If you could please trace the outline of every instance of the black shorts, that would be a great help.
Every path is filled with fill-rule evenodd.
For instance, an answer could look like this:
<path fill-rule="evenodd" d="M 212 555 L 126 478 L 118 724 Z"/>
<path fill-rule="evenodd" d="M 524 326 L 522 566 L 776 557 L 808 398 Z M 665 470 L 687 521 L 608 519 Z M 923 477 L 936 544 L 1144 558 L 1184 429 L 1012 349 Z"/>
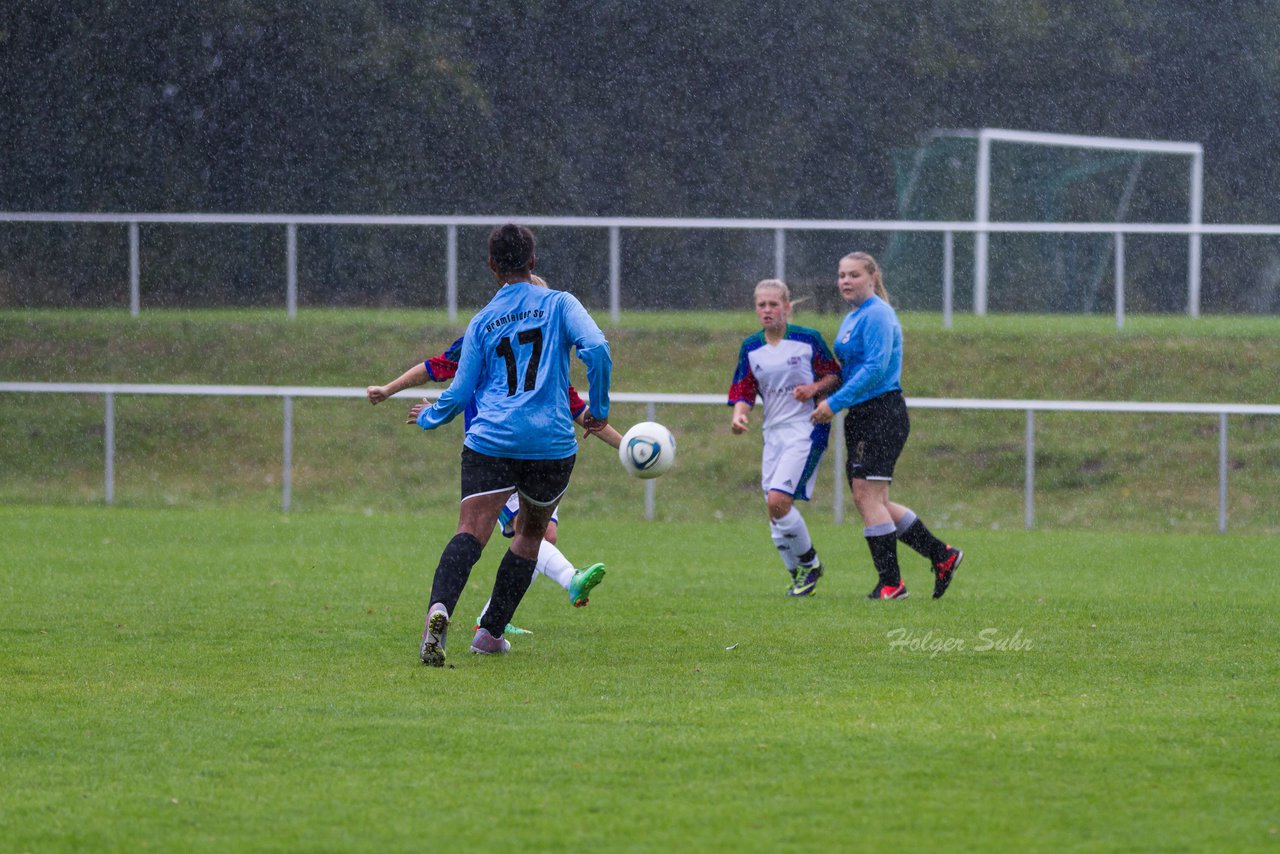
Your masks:
<path fill-rule="evenodd" d="M 461 456 L 461 500 L 477 495 L 516 490 L 523 500 L 535 505 L 548 506 L 555 504 L 567 490 L 577 455 L 558 460 L 530 460 L 492 457 L 464 447 Z"/>
<path fill-rule="evenodd" d="M 909 417 L 904 397 L 900 391 L 892 391 L 855 405 L 848 410 L 844 422 L 844 432 L 847 451 L 846 473 L 849 480 L 858 479 L 892 481 L 895 464 L 905 445 L 910 431 Z"/>

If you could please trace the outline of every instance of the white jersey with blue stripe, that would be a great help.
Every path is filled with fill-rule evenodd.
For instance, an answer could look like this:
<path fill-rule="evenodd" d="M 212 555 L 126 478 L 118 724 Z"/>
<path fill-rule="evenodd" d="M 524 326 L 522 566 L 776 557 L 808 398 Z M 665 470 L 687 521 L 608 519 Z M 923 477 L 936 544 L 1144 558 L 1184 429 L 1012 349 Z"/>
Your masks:
<path fill-rule="evenodd" d="M 467 427 L 463 445 L 477 452 L 496 457 L 520 459 L 566 459 L 578 451 L 568 399 L 570 350 L 575 348 L 587 369 L 590 410 L 595 417 L 608 418 L 611 363 L 608 343 L 597 324 L 573 295 L 523 282 L 505 285 L 467 326 L 454 380 L 434 405 L 420 412 L 418 425 L 429 430 L 453 420 L 474 397 L 476 412 Z"/>
<path fill-rule="evenodd" d="M 816 329 L 788 324 L 782 337 L 776 344 L 770 344 L 763 329 L 747 337 L 742 343 L 729 394 L 728 404 L 743 402 L 753 408 L 758 395 L 764 404 L 763 430 L 767 432 L 783 424 L 800 422 L 808 428 L 815 403 L 812 399 L 804 401 L 796 400 L 793 393 L 796 388 L 839 373 L 839 367 L 821 334 Z"/>

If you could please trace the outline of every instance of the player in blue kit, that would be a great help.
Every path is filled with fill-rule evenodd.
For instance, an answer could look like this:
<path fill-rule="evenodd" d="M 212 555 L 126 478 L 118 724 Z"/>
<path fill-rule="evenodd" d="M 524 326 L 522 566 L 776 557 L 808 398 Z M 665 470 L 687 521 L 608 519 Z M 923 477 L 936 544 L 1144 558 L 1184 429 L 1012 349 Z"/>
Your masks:
<path fill-rule="evenodd" d="M 763 448 L 761 486 L 765 496 L 772 540 L 791 579 L 789 596 L 811 596 L 824 571 L 806 524 L 794 502 L 809 499 L 813 478 L 828 443 L 829 425 L 810 422 L 816 397 L 839 386 L 839 367 L 820 332 L 788 323 L 792 308 L 788 286 L 779 279 L 765 279 L 757 284 L 754 293 L 755 311 L 763 329 L 743 340 L 727 401 L 733 408 L 731 431 L 738 435 L 749 429 L 749 415 L 758 395 L 765 407 L 762 422 Z"/>
<path fill-rule="evenodd" d="M 434 404 L 419 403 L 410 409 L 409 421 L 428 431 L 451 421 L 474 400 L 476 410 L 466 429 L 461 460 L 461 503 L 457 531 L 442 553 L 435 572 L 419 656 L 425 665 L 443 666 L 448 625 L 473 566 L 477 562 L 511 492 L 519 494 L 519 512 L 510 546 L 499 565 L 489 605 L 471 643 L 473 652 L 489 654 L 510 650 L 503 633 L 533 578 L 538 551 L 555 508 L 567 488 L 576 456 L 577 442 L 567 402 L 570 350 L 574 348 L 586 367 L 589 386 L 589 413 L 583 420 L 589 434 L 607 427 L 612 362 L 607 340 L 593 319 L 572 294 L 536 286 L 529 281 L 536 258 L 534 234 L 525 227 L 508 224 L 492 230 L 489 240 L 489 265 L 500 287 L 495 297 L 468 323 L 454 380 Z"/>
<path fill-rule="evenodd" d="M 550 520 L 545 537 L 539 548 L 535 576 L 542 575 L 554 581 L 566 591 L 570 602 L 576 609 L 588 605 L 590 594 L 605 576 L 604 563 L 594 563 L 578 570 L 557 547 L 558 511 Z M 416 364 L 390 383 L 379 386 L 369 386 L 366 391 L 367 399 L 374 405 L 384 401 L 402 390 L 432 382 L 443 382 L 452 379 L 456 374 L 464 338 L 459 336 L 444 352 Z M 500 512 L 498 522 L 505 537 L 513 537 L 515 521 L 519 508 L 519 497 L 513 493 Z M 571 416 L 579 424 L 589 413 L 587 405 L 571 385 L 568 389 L 568 403 Z M 620 445 L 621 435 L 609 424 L 594 435 L 615 449 Z M 527 634 L 526 630 L 510 624 L 505 627 L 504 635 Z M 531 275 L 531 283 L 545 288 L 546 284 L 539 276 Z M 468 423 L 475 409 L 474 402 L 463 413 Z"/>
<path fill-rule="evenodd" d="M 842 386 L 815 407 L 812 417 L 815 424 L 829 423 L 837 410 L 848 409 L 844 424 L 847 459 L 847 473 L 855 503 L 864 521 L 864 533 L 879 580 L 867 598 L 882 600 L 906 598 L 908 592 L 901 578 L 897 555 L 898 538 L 931 561 L 935 577 L 933 598 L 940 598 L 946 591 L 963 558 L 963 552 L 937 539 L 911 509 L 888 500 L 896 462 L 911 430 L 900 383 L 903 354 L 902 328 L 890 303 L 879 264 L 867 253 L 855 252 L 840 259 L 837 284 L 840 294 L 851 307 L 835 338 L 834 351 L 842 366 Z"/>

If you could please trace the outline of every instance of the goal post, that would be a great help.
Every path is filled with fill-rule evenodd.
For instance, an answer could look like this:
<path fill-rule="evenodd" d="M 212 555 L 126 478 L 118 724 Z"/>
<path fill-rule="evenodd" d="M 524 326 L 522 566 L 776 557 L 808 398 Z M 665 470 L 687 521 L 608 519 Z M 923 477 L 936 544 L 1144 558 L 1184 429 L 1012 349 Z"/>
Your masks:
<path fill-rule="evenodd" d="M 973 308 L 975 315 L 987 314 L 987 295 L 989 252 L 989 232 L 980 227 L 990 224 L 991 150 L 995 142 L 1115 151 L 1121 152 L 1184 155 L 1190 157 L 1188 223 L 1195 228 L 1202 224 L 1203 184 L 1203 146 L 1198 143 L 1088 136 L 986 128 L 973 132 L 958 131 L 956 135 L 977 136 L 977 158 L 975 180 L 975 222 L 980 228 L 975 232 L 974 255 L 974 287 Z M 1200 316 L 1201 235 L 1194 230 L 1188 237 L 1188 256 L 1187 311 L 1192 318 Z"/>

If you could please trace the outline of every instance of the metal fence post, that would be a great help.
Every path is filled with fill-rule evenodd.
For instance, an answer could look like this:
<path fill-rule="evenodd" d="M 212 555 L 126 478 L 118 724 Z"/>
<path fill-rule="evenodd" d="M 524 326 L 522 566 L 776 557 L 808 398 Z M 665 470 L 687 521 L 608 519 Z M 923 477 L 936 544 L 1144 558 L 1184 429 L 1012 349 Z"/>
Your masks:
<path fill-rule="evenodd" d="M 1218 524 L 1219 532 L 1225 534 L 1227 529 L 1227 478 L 1228 474 L 1227 431 L 1227 413 L 1219 413 L 1219 505 Z"/>
<path fill-rule="evenodd" d="M 949 230 L 944 232 L 943 257 L 944 259 L 943 276 L 943 329 L 951 329 L 953 321 L 954 281 L 954 233 Z"/>
<path fill-rule="evenodd" d="M 446 295 L 447 317 L 451 324 L 456 322 L 458 309 L 457 254 L 457 225 L 449 224 L 446 230 Z"/>
<path fill-rule="evenodd" d="M 775 230 L 774 248 L 775 262 L 775 278 L 785 281 L 786 265 L 786 242 L 785 231 L 779 228 Z"/>
<path fill-rule="evenodd" d="M 293 424 L 293 398 L 286 394 L 283 398 L 283 455 L 282 478 L 282 511 L 288 513 L 291 507 Z"/>
<path fill-rule="evenodd" d="M 974 221 L 980 228 L 974 235 L 974 278 L 973 313 L 978 316 L 985 316 L 987 312 L 989 257 L 989 232 L 983 228 L 989 224 L 990 215 L 991 139 L 987 130 L 981 130 L 978 136 L 978 152 L 976 172 L 975 211 Z"/>
<path fill-rule="evenodd" d="M 292 319 L 296 318 L 297 306 L 297 227 L 295 223 L 287 223 L 286 228 L 286 300 L 287 318 Z"/>
<path fill-rule="evenodd" d="M 140 229 L 138 221 L 131 221 L 128 226 L 129 242 L 130 288 L 130 312 L 132 317 L 137 317 L 140 312 Z"/>
<path fill-rule="evenodd" d="M 1115 266 L 1115 313 L 1117 329 L 1122 329 L 1124 325 L 1125 315 L 1124 273 L 1125 265 L 1124 233 L 1116 232 L 1114 236 Z"/>
<path fill-rule="evenodd" d="M 620 266 L 620 227 L 612 224 L 609 228 L 609 293 L 611 322 L 615 324 L 620 323 L 620 294 L 621 288 L 620 281 L 621 277 Z"/>
<path fill-rule="evenodd" d="M 1024 514 L 1024 524 L 1028 530 L 1034 527 L 1034 487 L 1035 465 L 1035 423 L 1034 410 L 1028 409 L 1026 413 L 1025 444 Z"/>
<path fill-rule="evenodd" d="M 1203 150 L 1193 153 L 1190 182 L 1189 223 L 1198 230 L 1188 236 L 1188 312 L 1191 318 L 1200 317 L 1201 299 L 1201 234 L 1198 228 L 1202 225 L 1203 189 Z"/>
<path fill-rule="evenodd" d="M 114 396 L 113 392 L 107 392 L 105 396 L 104 419 L 104 503 L 112 506 L 114 499 L 114 457 L 115 435 L 115 415 Z"/>
<path fill-rule="evenodd" d="M 650 521 L 654 520 L 656 503 L 655 499 L 656 493 L 656 482 L 653 478 L 645 480 L 645 519 Z M 656 421 L 656 406 L 653 401 L 649 401 L 646 405 L 646 420 L 651 421 Z"/>

